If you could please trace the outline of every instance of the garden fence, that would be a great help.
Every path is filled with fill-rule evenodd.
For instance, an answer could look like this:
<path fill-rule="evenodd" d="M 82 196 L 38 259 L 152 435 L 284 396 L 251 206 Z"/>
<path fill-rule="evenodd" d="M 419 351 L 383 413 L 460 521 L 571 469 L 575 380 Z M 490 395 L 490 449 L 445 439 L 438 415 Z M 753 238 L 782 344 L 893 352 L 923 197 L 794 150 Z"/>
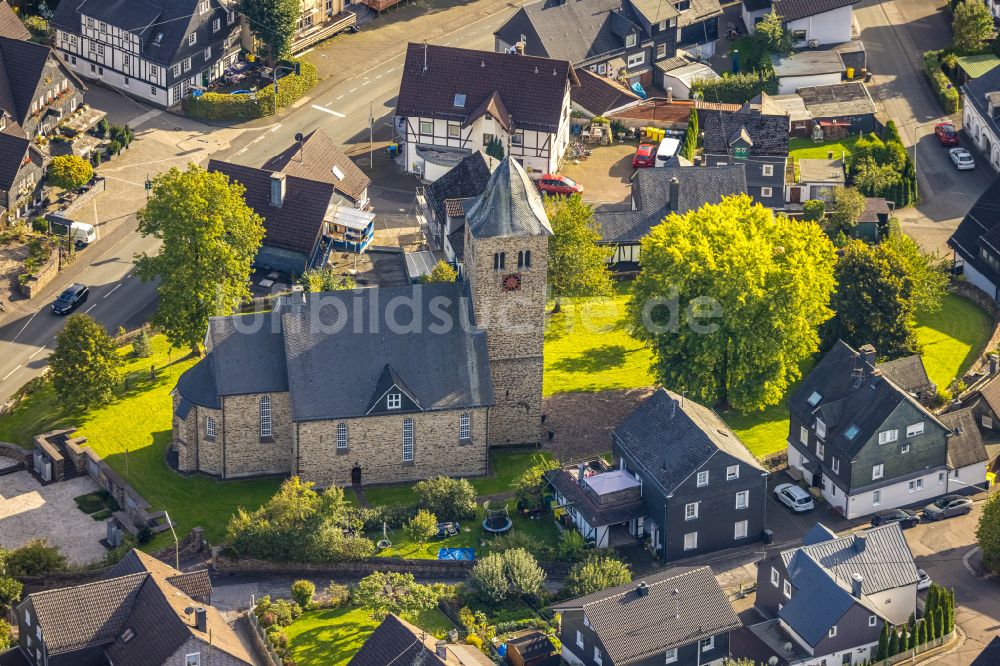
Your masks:
<path fill-rule="evenodd" d="M 878 662 L 874 662 L 873 666 L 891 666 L 909 660 L 922 654 L 942 646 L 951 641 L 954 636 L 954 631 L 940 638 L 931 640 L 912 649 L 906 650 Z"/>
<path fill-rule="evenodd" d="M 251 610 L 246 617 L 254 635 L 255 641 L 268 662 L 269 666 L 282 666 L 283 661 L 277 654 L 270 642 L 264 629 L 259 622 L 254 612 Z"/>

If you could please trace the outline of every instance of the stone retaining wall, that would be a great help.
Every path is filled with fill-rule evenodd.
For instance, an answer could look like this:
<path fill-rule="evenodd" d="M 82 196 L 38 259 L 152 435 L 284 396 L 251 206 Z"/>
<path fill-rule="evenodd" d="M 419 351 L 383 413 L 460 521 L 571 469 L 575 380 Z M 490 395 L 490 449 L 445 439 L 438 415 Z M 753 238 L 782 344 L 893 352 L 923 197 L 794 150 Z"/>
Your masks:
<path fill-rule="evenodd" d="M 60 264 L 59 257 L 60 256 L 58 247 L 53 247 L 47 260 L 22 284 L 19 283 L 19 290 L 26 298 L 30 299 L 37 295 L 58 273 Z"/>
<path fill-rule="evenodd" d="M 5 442 L 0 442 L 0 456 L 2 456 L 14 459 L 24 464 L 30 469 L 32 465 L 32 452 L 17 445 Z"/>

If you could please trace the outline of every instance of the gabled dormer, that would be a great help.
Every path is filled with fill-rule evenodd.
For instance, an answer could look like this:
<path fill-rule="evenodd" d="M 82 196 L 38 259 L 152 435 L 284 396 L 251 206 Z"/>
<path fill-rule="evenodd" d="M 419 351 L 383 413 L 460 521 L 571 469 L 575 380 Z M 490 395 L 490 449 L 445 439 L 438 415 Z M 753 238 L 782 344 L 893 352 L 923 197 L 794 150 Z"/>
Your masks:
<path fill-rule="evenodd" d="M 415 395 L 406 385 L 395 370 L 390 364 L 386 364 L 380 376 L 365 415 L 399 413 L 403 412 L 424 411 Z"/>
<path fill-rule="evenodd" d="M 754 143 L 748 131 L 745 126 L 741 126 L 737 131 L 733 133 L 729 140 L 729 144 L 733 157 L 737 159 L 745 159 L 749 156 Z"/>

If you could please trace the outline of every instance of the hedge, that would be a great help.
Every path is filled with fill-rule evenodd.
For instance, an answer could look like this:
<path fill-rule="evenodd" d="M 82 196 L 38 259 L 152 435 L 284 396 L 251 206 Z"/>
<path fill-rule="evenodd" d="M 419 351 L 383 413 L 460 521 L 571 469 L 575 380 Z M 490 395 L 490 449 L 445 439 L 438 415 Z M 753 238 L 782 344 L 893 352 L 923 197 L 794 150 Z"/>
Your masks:
<path fill-rule="evenodd" d="M 187 96 L 182 99 L 182 108 L 189 117 L 214 120 L 247 120 L 272 115 L 275 111 L 275 97 L 273 83 L 262 87 L 254 94 L 228 94 L 207 92 L 199 97 Z M 301 66 L 301 75 L 290 74 L 278 80 L 277 105 L 279 109 L 288 106 L 306 94 L 318 82 L 316 67 L 306 61 L 299 61 Z"/>
<path fill-rule="evenodd" d="M 696 80 L 692 83 L 691 91 L 699 93 L 702 99 L 707 102 L 743 104 L 762 92 L 774 95 L 778 93 L 778 82 L 773 73 L 741 72 L 736 74 L 724 73 L 721 78 Z"/>
<path fill-rule="evenodd" d="M 951 82 L 941 67 L 940 58 L 942 51 L 929 51 L 924 53 L 925 71 L 931 83 L 933 89 L 946 113 L 951 115 L 959 110 L 960 98 L 958 90 Z"/>

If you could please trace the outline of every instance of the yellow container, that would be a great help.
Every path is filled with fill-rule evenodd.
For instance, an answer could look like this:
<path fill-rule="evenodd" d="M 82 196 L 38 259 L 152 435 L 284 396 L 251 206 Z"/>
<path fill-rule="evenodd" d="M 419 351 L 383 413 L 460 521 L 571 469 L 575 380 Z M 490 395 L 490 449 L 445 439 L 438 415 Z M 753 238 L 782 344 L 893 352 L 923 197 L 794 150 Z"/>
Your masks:
<path fill-rule="evenodd" d="M 849 80 L 854 78 L 854 74 L 855 70 L 853 67 L 848 67 L 846 70 L 846 75 Z"/>

